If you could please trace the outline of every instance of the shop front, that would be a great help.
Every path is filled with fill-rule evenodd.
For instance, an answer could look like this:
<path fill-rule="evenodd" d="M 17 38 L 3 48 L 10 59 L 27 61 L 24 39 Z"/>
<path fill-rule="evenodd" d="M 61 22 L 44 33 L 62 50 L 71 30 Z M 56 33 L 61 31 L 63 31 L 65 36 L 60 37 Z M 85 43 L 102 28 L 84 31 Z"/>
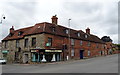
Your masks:
<path fill-rule="evenodd" d="M 51 49 L 53 50 L 49 49 L 45 50 L 46 49 L 32 49 L 31 52 L 31 61 L 34 62 L 54 62 L 61 61 L 61 56 L 62 50 L 59 49 L 55 50 Z"/>
<path fill-rule="evenodd" d="M 2 50 L 3 58 L 6 59 L 7 59 L 7 56 L 9 51 L 7 50 Z"/>

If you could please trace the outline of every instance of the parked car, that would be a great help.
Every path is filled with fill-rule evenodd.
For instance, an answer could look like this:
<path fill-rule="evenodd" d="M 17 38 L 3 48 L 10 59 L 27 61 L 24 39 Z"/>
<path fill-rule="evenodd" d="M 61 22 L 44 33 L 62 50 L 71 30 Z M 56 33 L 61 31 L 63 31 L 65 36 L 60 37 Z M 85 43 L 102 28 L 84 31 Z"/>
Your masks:
<path fill-rule="evenodd" d="M 6 64 L 7 60 L 3 59 L 0 59 L 0 64 Z"/>

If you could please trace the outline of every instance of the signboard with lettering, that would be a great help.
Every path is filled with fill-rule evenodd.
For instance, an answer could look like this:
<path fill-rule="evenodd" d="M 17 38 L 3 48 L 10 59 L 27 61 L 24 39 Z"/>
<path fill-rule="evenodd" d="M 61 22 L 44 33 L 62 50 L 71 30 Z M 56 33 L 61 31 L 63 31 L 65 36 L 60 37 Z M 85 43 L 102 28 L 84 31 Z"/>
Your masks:
<path fill-rule="evenodd" d="M 62 50 L 45 50 L 45 52 L 62 52 Z"/>
<path fill-rule="evenodd" d="M 8 50 L 2 50 L 2 53 L 8 53 Z"/>
<path fill-rule="evenodd" d="M 39 52 L 39 50 L 31 50 L 31 52 Z"/>

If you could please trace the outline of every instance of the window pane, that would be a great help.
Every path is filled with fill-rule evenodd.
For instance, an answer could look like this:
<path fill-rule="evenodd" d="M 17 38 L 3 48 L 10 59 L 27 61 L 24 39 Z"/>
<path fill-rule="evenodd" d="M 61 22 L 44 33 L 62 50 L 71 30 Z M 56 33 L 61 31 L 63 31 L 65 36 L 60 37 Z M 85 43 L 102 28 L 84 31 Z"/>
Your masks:
<path fill-rule="evenodd" d="M 28 39 L 25 39 L 25 45 L 23 46 L 28 47 Z"/>
<path fill-rule="evenodd" d="M 16 46 L 18 49 L 19 45 L 19 40 L 16 40 Z"/>
<path fill-rule="evenodd" d="M 82 45 L 83 41 L 80 41 L 80 45 Z"/>
<path fill-rule="evenodd" d="M 72 48 L 71 52 L 71 56 L 74 56 L 74 48 Z"/>
<path fill-rule="evenodd" d="M 73 39 L 71 39 L 71 45 L 75 45 L 75 40 Z"/>
<path fill-rule="evenodd" d="M 36 45 L 36 38 L 32 38 L 32 46 L 35 47 Z"/>
<path fill-rule="evenodd" d="M 52 45 L 52 38 L 48 38 L 48 42 L 50 45 L 51 47 Z"/>

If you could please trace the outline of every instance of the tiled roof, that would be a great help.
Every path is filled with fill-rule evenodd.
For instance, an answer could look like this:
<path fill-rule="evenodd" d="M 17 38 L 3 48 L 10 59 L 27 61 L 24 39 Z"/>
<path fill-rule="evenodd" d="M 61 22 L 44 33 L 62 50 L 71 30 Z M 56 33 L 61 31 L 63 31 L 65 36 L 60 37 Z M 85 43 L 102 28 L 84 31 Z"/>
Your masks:
<path fill-rule="evenodd" d="M 44 23 L 39 23 L 34 25 L 34 26 L 29 27 L 16 30 L 14 32 L 12 36 L 9 36 L 9 35 L 3 39 L 3 41 L 7 40 L 11 40 L 24 38 L 24 36 L 31 35 L 39 34 L 42 33 L 46 33 L 60 36 L 67 37 L 68 37 L 69 34 L 66 34 L 65 31 L 66 29 L 69 30 L 69 28 L 59 25 L 56 25 L 51 23 L 43 22 Z M 70 36 L 71 38 L 80 39 L 93 42 L 104 43 L 101 39 L 100 41 L 100 38 L 94 35 L 90 34 L 88 34 L 82 31 L 83 30 L 78 30 L 70 29 Z M 20 31 L 21 32 L 23 33 L 20 35 L 18 35 Z M 80 37 L 78 37 L 78 35 L 76 34 L 80 33 Z M 55 31 L 53 33 L 53 29 L 54 27 Z M 85 35 L 87 35 L 87 38 L 85 38 Z"/>

